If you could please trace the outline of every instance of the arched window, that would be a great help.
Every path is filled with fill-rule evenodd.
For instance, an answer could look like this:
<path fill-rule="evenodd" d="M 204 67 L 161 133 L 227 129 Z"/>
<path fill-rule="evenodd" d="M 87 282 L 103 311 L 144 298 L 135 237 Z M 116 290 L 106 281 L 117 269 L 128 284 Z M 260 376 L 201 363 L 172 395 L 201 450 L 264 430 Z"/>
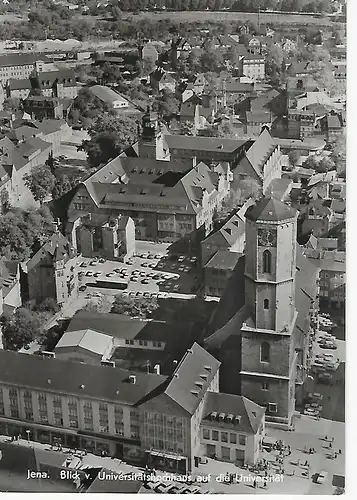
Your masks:
<path fill-rule="evenodd" d="M 268 299 L 264 299 L 264 309 L 269 309 L 269 301 Z"/>
<path fill-rule="evenodd" d="M 271 273 L 271 253 L 267 250 L 266 249 L 263 253 L 263 272 L 266 273 Z"/>
<path fill-rule="evenodd" d="M 269 343 L 265 342 L 264 341 L 261 345 L 260 354 L 260 360 L 263 362 L 270 362 L 270 347 Z"/>

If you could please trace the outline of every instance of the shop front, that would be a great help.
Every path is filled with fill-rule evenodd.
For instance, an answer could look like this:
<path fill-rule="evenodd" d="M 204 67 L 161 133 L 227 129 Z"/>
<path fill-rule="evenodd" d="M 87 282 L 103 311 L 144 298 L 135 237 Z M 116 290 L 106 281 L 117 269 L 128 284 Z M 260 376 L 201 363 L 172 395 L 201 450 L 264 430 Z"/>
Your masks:
<path fill-rule="evenodd" d="M 151 469 L 157 469 L 180 474 L 186 474 L 188 469 L 187 462 L 187 457 L 176 455 L 162 451 L 150 450 L 145 450 L 145 457 L 147 466 Z"/>

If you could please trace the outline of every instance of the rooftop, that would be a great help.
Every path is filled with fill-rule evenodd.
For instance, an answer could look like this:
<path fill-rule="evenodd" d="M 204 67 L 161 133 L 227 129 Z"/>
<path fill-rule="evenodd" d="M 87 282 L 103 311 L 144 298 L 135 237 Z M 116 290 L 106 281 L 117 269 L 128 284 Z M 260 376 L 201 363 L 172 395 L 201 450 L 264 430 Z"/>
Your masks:
<path fill-rule="evenodd" d="M 120 101 L 125 103 L 129 102 L 119 94 L 110 88 L 106 86 L 99 85 L 95 85 L 88 88 L 97 98 L 107 103 L 113 103 L 117 101 Z"/>
<path fill-rule="evenodd" d="M 236 252 L 232 252 L 227 250 L 218 250 L 214 255 L 207 263 L 204 267 L 209 268 L 227 270 L 233 270 L 235 267 L 242 254 Z"/>
<path fill-rule="evenodd" d="M 226 139 L 211 137 L 202 137 L 196 136 L 196 137 L 177 135 L 165 135 L 165 139 L 168 145 L 169 149 L 179 149 L 194 150 L 212 152 L 233 153 L 238 151 L 248 140 L 240 140 Z"/>
<path fill-rule="evenodd" d="M 248 434 L 256 434 L 258 431 L 265 413 L 265 409 L 252 401 L 243 396 L 216 392 L 208 392 L 203 412 L 203 421 L 204 425 L 211 425 L 215 427 L 234 429 L 239 432 L 244 432 Z"/>
<path fill-rule="evenodd" d="M 246 218 L 253 221 L 261 220 L 269 222 L 275 222 L 294 218 L 296 214 L 296 211 L 280 201 L 276 199 L 271 197 L 267 197 L 260 200 L 253 206 L 249 208 L 246 213 Z"/>
<path fill-rule="evenodd" d="M 100 355 L 104 354 L 108 346 L 112 341 L 112 337 L 96 331 L 94 330 L 88 329 L 86 330 L 81 330 L 77 331 L 65 332 L 55 347 L 55 352 L 62 348 L 66 348 L 79 347 L 86 350 Z"/>
<path fill-rule="evenodd" d="M 61 393 L 86 398 L 92 398 L 100 400 L 109 401 L 132 405 L 138 402 L 165 381 L 166 377 L 157 374 L 135 373 L 136 381 L 131 383 L 129 377 L 133 372 L 119 368 L 99 366 L 50 358 L 34 355 L 29 355 L 7 350 L 0 350 L 0 382 L 24 388 L 28 387 L 56 394 Z"/>

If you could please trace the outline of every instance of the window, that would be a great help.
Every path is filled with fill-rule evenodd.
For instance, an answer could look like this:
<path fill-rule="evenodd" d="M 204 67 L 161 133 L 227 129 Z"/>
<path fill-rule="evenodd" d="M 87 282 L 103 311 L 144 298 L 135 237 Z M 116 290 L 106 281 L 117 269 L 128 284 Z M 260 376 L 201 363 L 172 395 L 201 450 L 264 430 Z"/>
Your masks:
<path fill-rule="evenodd" d="M 268 403 L 268 411 L 271 413 L 276 413 L 277 411 L 277 404 L 275 403 Z"/>
<path fill-rule="evenodd" d="M 269 301 L 268 299 L 264 299 L 264 308 L 265 310 L 269 309 Z"/>
<path fill-rule="evenodd" d="M 228 441 L 228 434 L 227 432 L 223 432 L 222 430 L 221 435 L 221 441 L 227 443 Z"/>
<path fill-rule="evenodd" d="M 32 411 L 26 411 L 25 414 L 25 419 L 28 420 L 33 420 L 33 415 Z"/>
<path fill-rule="evenodd" d="M 266 273 L 271 273 L 271 255 L 270 251 L 266 250 L 263 253 L 263 272 Z"/>
<path fill-rule="evenodd" d="M 239 444 L 243 446 L 247 445 L 246 444 L 246 436 L 244 435 L 239 435 Z"/>
<path fill-rule="evenodd" d="M 78 427 L 78 421 L 75 419 L 70 419 L 69 424 L 70 422 L 70 427 L 74 427 L 74 428 Z"/>
<path fill-rule="evenodd" d="M 267 390 L 265 391 L 269 390 L 269 385 L 267 381 L 263 381 L 265 382 L 262 382 L 262 390 Z"/>
<path fill-rule="evenodd" d="M 237 435 L 234 433 L 230 433 L 230 443 L 232 444 L 236 444 L 237 442 Z"/>
<path fill-rule="evenodd" d="M 219 432 L 215 430 L 212 430 L 212 440 L 217 441 L 219 441 Z"/>
<path fill-rule="evenodd" d="M 264 341 L 261 345 L 260 354 L 260 361 L 263 362 L 270 362 L 270 347 L 269 343 L 265 342 Z"/>
<path fill-rule="evenodd" d="M 205 439 L 209 440 L 210 438 L 210 430 L 208 429 L 203 429 L 203 439 Z"/>
<path fill-rule="evenodd" d="M 18 409 L 11 408 L 10 414 L 11 412 L 11 417 L 15 418 L 19 418 L 19 413 Z"/>

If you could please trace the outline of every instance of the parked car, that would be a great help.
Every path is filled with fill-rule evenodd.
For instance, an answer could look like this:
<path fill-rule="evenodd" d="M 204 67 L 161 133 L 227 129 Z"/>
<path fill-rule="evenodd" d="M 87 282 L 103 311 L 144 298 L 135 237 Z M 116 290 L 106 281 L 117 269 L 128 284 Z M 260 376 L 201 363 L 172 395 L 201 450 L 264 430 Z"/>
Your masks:
<path fill-rule="evenodd" d="M 182 255 L 178 257 L 177 261 L 181 263 L 182 262 L 184 262 L 185 258 L 185 256 L 182 256 Z"/>
<path fill-rule="evenodd" d="M 99 298 L 103 296 L 100 292 L 96 291 L 92 293 L 92 297 L 96 297 Z"/>
<path fill-rule="evenodd" d="M 157 273 L 155 275 L 154 273 L 153 279 L 157 280 L 161 278 L 163 276 L 161 274 Z"/>
<path fill-rule="evenodd" d="M 142 282 L 140 283 L 145 284 L 149 284 L 149 279 L 146 278 L 140 281 Z"/>
<path fill-rule="evenodd" d="M 159 493 L 163 493 L 167 486 L 163 483 L 159 483 L 158 485 L 157 483 L 154 489 L 155 492 Z"/>
<path fill-rule="evenodd" d="M 140 274 L 139 275 L 142 277 L 146 277 L 146 272 L 142 271 L 138 273 Z"/>
<path fill-rule="evenodd" d="M 148 262 L 144 262 L 140 265 L 143 267 L 148 267 L 149 265 L 149 263 Z"/>
<path fill-rule="evenodd" d="M 83 285 L 79 287 L 79 291 L 85 291 L 87 288 L 87 286 L 85 285 Z"/>
<path fill-rule="evenodd" d="M 310 416 L 317 417 L 319 415 L 319 411 L 315 409 L 309 408 L 305 408 L 304 413 L 305 415 Z"/>
<path fill-rule="evenodd" d="M 149 292 L 144 292 L 143 296 L 146 298 L 150 298 L 151 297 L 151 293 Z"/>
<path fill-rule="evenodd" d="M 106 274 L 106 277 L 113 277 L 115 274 L 116 273 L 110 272 Z"/>
<path fill-rule="evenodd" d="M 129 292 L 128 296 L 131 297 L 135 297 L 136 293 L 137 292 L 132 291 L 130 292 Z"/>
<path fill-rule="evenodd" d="M 91 277 L 93 276 L 93 272 L 91 271 L 87 271 L 86 274 L 86 276 Z"/>
<path fill-rule="evenodd" d="M 98 263 L 97 262 L 93 260 L 91 261 L 90 262 L 90 266 L 94 266 Z"/>
<path fill-rule="evenodd" d="M 154 261 L 153 263 L 150 263 L 149 266 L 151 268 L 156 268 L 156 264 L 157 265 Z"/>
<path fill-rule="evenodd" d="M 321 471 L 318 475 L 316 479 L 316 483 L 318 484 L 322 484 L 326 481 L 328 474 L 326 471 Z"/>
<path fill-rule="evenodd" d="M 161 259 L 161 255 L 159 254 L 157 254 L 153 257 L 156 259 Z"/>
<path fill-rule="evenodd" d="M 144 259 L 148 258 L 148 254 L 144 253 L 140 254 L 139 255 L 140 258 L 146 258 Z"/>
<path fill-rule="evenodd" d="M 159 262 L 156 267 L 159 269 L 163 269 L 165 267 L 165 263 L 163 262 Z"/>
<path fill-rule="evenodd" d="M 185 266 L 179 266 L 178 271 L 180 272 L 184 272 L 185 270 Z"/>
<path fill-rule="evenodd" d="M 327 360 L 331 360 L 334 359 L 334 355 L 331 353 L 325 353 L 321 356 L 323 356 L 323 359 Z"/>
<path fill-rule="evenodd" d="M 309 399 L 318 401 L 322 401 L 323 399 L 323 395 L 319 393 L 309 393 L 308 395 Z"/>
<path fill-rule="evenodd" d="M 96 277 L 98 277 L 102 274 L 99 272 L 95 272 L 93 276 Z"/>
<path fill-rule="evenodd" d="M 180 285 L 179 284 L 175 284 L 173 287 L 174 292 L 175 291 L 179 291 L 180 289 Z"/>
<path fill-rule="evenodd" d="M 105 258 L 100 258 L 99 261 L 101 263 L 105 263 L 106 262 Z"/>
<path fill-rule="evenodd" d="M 81 267 L 85 268 L 88 267 L 88 263 L 86 262 L 82 262 L 81 265 Z"/>
<path fill-rule="evenodd" d="M 131 276 L 130 281 L 134 282 L 138 282 L 139 280 L 140 279 L 136 276 Z"/>
<path fill-rule="evenodd" d="M 121 268 L 116 268 L 112 270 L 116 273 L 121 273 L 123 269 Z"/>
<path fill-rule="evenodd" d="M 130 259 L 127 261 L 128 266 L 129 265 L 133 265 L 134 264 L 134 260 Z"/>

